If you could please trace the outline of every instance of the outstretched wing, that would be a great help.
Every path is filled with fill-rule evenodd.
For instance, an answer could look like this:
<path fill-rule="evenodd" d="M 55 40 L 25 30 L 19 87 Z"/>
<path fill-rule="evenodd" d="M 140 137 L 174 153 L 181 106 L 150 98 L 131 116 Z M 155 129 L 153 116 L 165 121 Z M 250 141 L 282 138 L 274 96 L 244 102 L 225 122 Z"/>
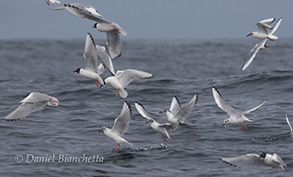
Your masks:
<path fill-rule="evenodd" d="M 226 103 L 226 102 L 222 97 L 219 92 L 215 87 L 212 87 L 212 91 L 213 95 L 214 98 L 216 103 L 217 103 L 218 107 L 225 111 L 230 117 L 234 116 L 237 117 L 238 117 L 242 114 L 239 112 L 234 108 Z"/>
<path fill-rule="evenodd" d="M 249 58 L 248 58 L 244 64 L 241 69 L 243 71 L 251 64 L 255 57 L 258 51 L 263 47 L 264 47 L 267 40 L 267 39 L 268 38 L 264 39 L 255 45 L 253 49 L 251 50 Z"/>
<path fill-rule="evenodd" d="M 274 33 L 278 28 L 280 25 L 282 21 L 282 18 L 278 19 L 278 20 L 271 31 L 270 30 L 270 34 L 274 34 Z"/>
<path fill-rule="evenodd" d="M 170 107 L 170 112 L 174 115 L 181 109 L 181 105 L 178 98 L 175 96 L 172 98 L 172 101 Z"/>
<path fill-rule="evenodd" d="M 176 113 L 175 117 L 178 117 L 179 122 L 182 122 L 187 119 L 187 118 L 190 114 L 192 110 L 196 104 L 198 99 L 198 96 L 195 94 L 193 98 L 185 105 Z"/>
<path fill-rule="evenodd" d="M 142 71 L 131 69 L 126 69 L 128 70 L 121 71 L 117 71 L 116 76 L 115 76 L 118 80 L 123 88 L 125 87 L 133 81 L 137 79 L 145 79 L 152 78 L 153 76 L 153 74 Z"/>
<path fill-rule="evenodd" d="M 255 154 L 246 154 L 248 155 L 237 156 L 239 157 L 227 158 L 220 158 L 220 160 L 232 166 L 239 167 L 248 167 L 265 168 L 271 168 L 265 164 L 263 160 L 264 159 L 259 158 L 259 155 Z"/>
<path fill-rule="evenodd" d="M 107 49 L 103 46 L 96 45 L 96 48 L 98 56 L 102 59 L 103 62 L 106 66 L 112 75 L 115 75 L 115 73 L 111 57 L 107 54 L 105 49 Z"/>
<path fill-rule="evenodd" d="M 75 16 L 82 18 L 87 18 L 87 19 L 95 21 L 99 23 L 110 23 L 103 18 L 103 17 L 94 7 L 78 3 L 73 3 L 71 4 L 64 4 L 64 7 L 61 7 L 53 8 L 53 10 L 61 10 L 65 9 L 70 13 Z"/>
<path fill-rule="evenodd" d="M 47 101 L 43 101 L 41 102 L 35 102 L 37 103 L 29 102 L 25 102 L 23 103 L 16 109 L 8 115 L 3 118 L 4 120 L 11 121 L 19 120 L 26 117 L 27 116 L 31 113 L 38 111 L 42 109 L 47 105 Z"/>
<path fill-rule="evenodd" d="M 86 61 L 86 65 L 85 69 L 90 70 L 97 73 L 98 71 L 98 60 L 97 56 L 98 52 L 93 38 L 91 34 L 89 33 L 87 33 L 85 44 L 84 53 L 84 58 Z"/>
<path fill-rule="evenodd" d="M 241 113 L 244 114 L 244 115 L 256 110 L 262 106 L 266 103 L 267 99 L 259 105 L 253 108 L 243 112 Z"/>
<path fill-rule="evenodd" d="M 121 136 L 128 130 L 129 124 L 132 117 L 132 112 L 130 104 L 125 101 L 121 112 L 119 116 L 115 119 L 114 126 L 113 124 L 112 130 Z"/>
<path fill-rule="evenodd" d="M 293 130 L 292 125 L 289 120 L 287 114 L 285 114 L 285 117 L 290 129 L 291 133 L 293 133 Z"/>
<path fill-rule="evenodd" d="M 107 38 L 107 47 L 110 55 L 112 59 L 116 58 L 122 55 L 122 53 L 120 41 L 120 37 L 119 33 L 118 33 L 114 30 L 106 32 Z"/>
<path fill-rule="evenodd" d="M 136 108 L 139 113 L 145 118 L 149 120 L 152 119 L 148 112 L 147 112 L 142 104 L 138 102 L 136 102 L 135 105 Z"/>

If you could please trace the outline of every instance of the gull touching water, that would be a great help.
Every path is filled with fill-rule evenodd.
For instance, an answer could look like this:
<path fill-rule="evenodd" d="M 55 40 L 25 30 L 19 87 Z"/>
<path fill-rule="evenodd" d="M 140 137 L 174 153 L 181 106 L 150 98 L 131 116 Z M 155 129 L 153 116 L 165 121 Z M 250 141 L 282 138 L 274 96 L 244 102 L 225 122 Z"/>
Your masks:
<path fill-rule="evenodd" d="M 273 155 L 263 152 L 259 155 L 255 154 L 248 154 L 236 157 L 228 158 L 220 158 L 220 160 L 232 166 L 239 167 L 246 167 L 265 168 L 278 168 L 283 169 L 287 166 L 286 165 L 279 155 L 278 155 L 274 153 Z"/>
<path fill-rule="evenodd" d="M 85 77 L 93 79 L 96 81 L 96 86 L 99 87 L 98 82 L 102 84 L 100 85 L 105 85 L 104 81 L 98 73 L 98 55 L 97 57 L 98 52 L 93 38 L 91 34 L 89 32 L 86 37 L 84 52 L 84 55 L 83 55 L 86 62 L 86 66 L 83 70 L 83 68 L 79 68 L 74 71 Z"/>
<path fill-rule="evenodd" d="M 184 122 L 188 117 L 195 106 L 197 102 L 198 98 L 199 97 L 195 94 L 191 100 L 185 105 L 182 107 L 177 97 L 174 96 L 171 103 L 170 108 L 169 110 L 165 109 L 160 112 L 163 113 L 167 116 L 168 121 L 172 124 L 174 130 L 175 129 L 179 126 L 179 123 L 184 123 Z"/>
<path fill-rule="evenodd" d="M 212 87 L 212 90 L 213 96 L 218 107 L 225 111 L 230 117 L 227 119 L 225 119 L 222 126 L 223 126 L 226 124 L 239 123 L 239 128 L 242 129 L 241 124 L 242 122 L 246 130 L 247 128 L 244 122 L 246 121 L 253 122 L 245 116 L 247 114 L 258 109 L 259 108 L 263 105 L 264 105 L 267 100 L 264 101 L 264 102 L 257 106 L 249 110 L 242 112 L 237 111 L 236 109 L 226 103 L 226 102 L 222 97 L 219 92 L 215 87 Z"/>
<path fill-rule="evenodd" d="M 111 129 L 107 128 L 109 127 L 103 126 L 99 129 L 104 132 L 105 135 L 114 140 L 117 142 L 117 145 L 114 151 L 115 152 L 117 152 L 119 146 L 119 152 L 120 150 L 120 144 L 122 143 L 126 143 L 130 145 L 133 145 L 130 143 L 122 137 L 124 134 L 128 129 L 130 121 L 132 118 L 132 112 L 130 104 L 129 104 L 125 101 L 123 105 L 123 106 L 122 110 L 120 114 L 115 120 L 113 127 Z"/>
<path fill-rule="evenodd" d="M 3 118 L 4 120 L 11 121 L 19 120 L 27 116 L 31 113 L 38 111 L 42 109 L 47 105 L 52 106 L 58 106 L 59 102 L 57 98 L 41 93 L 35 92 L 30 92 L 32 93 L 28 94 L 26 98 L 21 101 L 22 104 L 16 109 L 8 115 Z"/>
<path fill-rule="evenodd" d="M 277 40 L 278 38 L 277 36 L 273 35 L 276 30 L 277 30 L 279 26 L 282 21 L 282 18 L 278 19 L 278 20 L 274 26 L 274 27 L 269 26 L 275 21 L 275 18 L 270 18 L 261 21 L 257 23 L 258 29 L 258 31 L 256 32 L 250 32 L 247 36 L 247 37 L 250 36 L 261 39 L 266 39 L 266 38 L 272 41 Z"/>
<path fill-rule="evenodd" d="M 133 69 L 129 69 L 121 71 L 119 69 L 116 74 L 105 79 L 105 83 L 108 84 L 109 84 L 116 89 L 117 89 L 116 96 L 118 96 L 118 92 L 122 98 L 126 98 L 128 95 L 127 90 L 126 92 L 125 87 L 135 80 L 140 79 L 148 79 L 153 77 L 153 74 L 142 71 L 137 70 Z"/>
<path fill-rule="evenodd" d="M 122 28 L 116 23 L 105 20 L 101 14 L 92 6 L 76 3 L 72 3 L 74 4 L 64 4 L 64 6 L 63 7 L 53 8 L 53 10 L 61 10 L 65 9 L 70 13 L 75 16 L 88 19 L 91 20 L 98 22 L 94 24 L 93 28 L 95 28 L 99 31 L 102 32 L 106 32 L 107 38 L 107 47 L 109 51 L 111 58 L 113 59 L 120 56 L 122 54 L 120 41 L 120 37 L 119 35 L 120 33 L 125 36 L 127 35 L 126 31 Z"/>
<path fill-rule="evenodd" d="M 167 129 L 169 128 L 166 128 L 170 125 L 166 124 L 161 124 L 157 122 L 152 118 L 151 117 L 148 112 L 147 112 L 142 104 L 138 102 L 137 103 L 136 101 L 135 106 L 137 110 L 143 117 L 147 119 L 147 122 L 145 123 L 149 123 L 152 128 L 156 131 L 162 134 L 162 139 L 167 142 L 166 137 L 169 139 L 171 139 L 171 138 L 168 133 Z"/>
<path fill-rule="evenodd" d="M 293 127 L 289 120 L 287 115 L 285 113 L 285 117 L 287 122 L 290 129 L 290 132 L 292 133 L 290 133 L 293 138 Z"/>

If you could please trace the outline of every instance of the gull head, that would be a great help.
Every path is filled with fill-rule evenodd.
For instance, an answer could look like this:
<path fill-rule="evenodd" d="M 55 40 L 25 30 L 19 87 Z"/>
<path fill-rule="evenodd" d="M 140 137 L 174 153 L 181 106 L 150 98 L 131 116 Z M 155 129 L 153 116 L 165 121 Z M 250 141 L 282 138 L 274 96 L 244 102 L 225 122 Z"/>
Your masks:
<path fill-rule="evenodd" d="M 149 119 L 146 121 L 146 125 L 148 122 L 150 124 L 154 122 L 154 120 L 153 119 Z"/>
<path fill-rule="evenodd" d="M 77 69 L 72 72 L 75 72 L 80 73 L 80 69 L 82 68 L 77 68 Z"/>
<path fill-rule="evenodd" d="M 259 157 L 263 159 L 265 158 L 267 153 L 266 152 L 262 152 Z"/>
<path fill-rule="evenodd" d="M 166 113 L 167 111 L 168 110 L 164 109 L 159 112 L 160 113 Z"/>
<path fill-rule="evenodd" d="M 231 122 L 230 121 L 229 119 L 225 119 L 223 122 L 222 127 L 225 127 L 223 126 L 227 124 Z"/>
<path fill-rule="evenodd" d="M 253 34 L 253 32 L 250 32 L 250 33 L 246 35 L 246 37 L 254 35 Z"/>
<path fill-rule="evenodd" d="M 98 23 L 95 23 L 92 28 L 97 28 Z"/>
<path fill-rule="evenodd" d="M 106 126 L 102 126 L 99 130 L 100 132 L 104 132 L 107 128 Z"/>

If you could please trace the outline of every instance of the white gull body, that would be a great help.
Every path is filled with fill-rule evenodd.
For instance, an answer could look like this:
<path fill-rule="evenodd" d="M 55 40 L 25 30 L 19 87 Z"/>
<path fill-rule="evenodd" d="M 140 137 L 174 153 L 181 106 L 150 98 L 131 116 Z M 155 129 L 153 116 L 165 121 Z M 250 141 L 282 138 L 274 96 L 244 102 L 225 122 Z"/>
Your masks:
<path fill-rule="evenodd" d="M 109 51 L 111 58 L 113 59 L 120 56 L 122 53 L 120 41 L 120 37 L 119 35 L 120 33 L 125 36 L 127 35 L 126 31 L 116 23 L 105 20 L 101 14 L 92 6 L 77 3 L 74 3 L 70 4 L 64 4 L 64 6 L 63 7 L 53 8 L 53 10 L 61 10 L 65 9 L 73 15 L 79 17 L 84 18 L 98 22 L 94 24 L 93 28 L 95 28 L 99 31 L 102 32 L 106 32 L 107 38 L 107 47 Z"/>
<path fill-rule="evenodd" d="M 278 20 L 274 26 L 274 27 L 269 26 L 275 21 L 275 18 L 270 18 L 261 21 L 257 23 L 258 31 L 256 32 L 252 32 L 247 35 L 248 36 L 250 36 L 261 39 L 269 39 L 273 41 L 278 39 L 278 37 L 272 34 L 274 34 L 274 33 L 278 28 L 282 20 L 282 18 L 278 19 Z"/>
<path fill-rule="evenodd" d="M 136 101 L 135 106 L 137 110 L 143 117 L 147 119 L 147 123 L 149 123 L 152 128 L 156 131 L 162 134 L 162 139 L 167 142 L 168 141 L 164 138 L 167 137 L 168 139 L 172 139 L 171 138 L 167 130 L 169 125 L 167 124 L 161 124 L 154 120 L 149 114 L 141 103 L 137 102 Z"/>
<path fill-rule="evenodd" d="M 236 167 L 247 168 L 278 168 L 283 169 L 287 166 L 286 165 L 279 155 L 278 155 L 274 153 L 273 155 L 263 152 L 260 155 L 256 154 L 248 154 L 236 157 L 228 158 L 220 158 L 220 160 L 228 164 Z"/>
<path fill-rule="evenodd" d="M 169 111 L 165 109 L 161 111 L 163 114 L 164 112 L 167 117 L 168 121 L 172 124 L 174 130 L 175 129 L 178 127 L 179 123 L 184 123 L 184 122 L 188 117 L 195 106 L 197 102 L 198 98 L 199 97 L 195 94 L 191 100 L 186 104 L 182 107 L 177 97 L 173 97 L 172 100 Z"/>
<path fill-rule="evenodd" d="M 218 107 L 220 108 L 227 113 L 230 117 L 227 119 L 225 119 L 222 126 L 223 126 L 226 124 L 232 124 L 239 123 L 239 128 L 242 129 L 241 127 L 241 123 L 243 123 L 245 128 L 247 129 L 247 128 L 244 122 L 246 121 L 251 122 L 253 121 L 249 119 L 244 115 L 256 110 L 265 104 L 266 100 L 264 102 L 257 106 L 253 108 L 246 111 L 242 112 L 237 111 L 236 109 L 226 103 L 226 102 L 222 97 L 219 92 L 215 87 L 212 87 L 212 91 L 214 99 Z"/>
<path fill-rule="evenodd" d="M 86 37 L 84 52 L 84 58 L 86 62 L 86 66 L 83 70 L 83 68 L 79 68 L 74 71 L 85 77 L 90 78 L 96 80 L 96 84 L 98 88 L 99 86 L 97 82 L 98 81 L 101 85 L 105 85 L 104 81 L 100 75 L 98 73 L 98 55 L 97 57 L 98 52 L 93 38 L 91 34 L 89 32 Z"/>
<path fill-rule="evenodd" d="M 102 126 L 100 130 L 103 131 L 106 136 L 116 141 L 117 145 L 114 151 L 115 153 L 118 149 L 119 146 L 119 152 L 120 150 L 120 144 L 122 143 L 126 143 L 130 145 L 132 145 L 132 144 L 122 137 L 127 130 L 128 130 L 130 121 L 132 118 L 132 113 L 131 106 L 125 101 L 121 112 L 119 116 L 115 119 L 113 127 L 111 129 L 105 126 Z"/>
<path fill-rule="evenodd" d="M 135 80 L 140 79 L 145 79 L 152 78 L 153 76 L 153 74 L 142 71 L 137 70 L 133 69 L 122 70 L 118 70 L 115 76 L 111 76 L 105 79 L 105 83 L 108 84 L 109 84 L 116 89 L 117 89 L 116 96 L 118 96 L 118 92 L 122 98 L 126 98 L 128 95 L 127 90 L 126 92 L 125 87 Z"/>
<path fill-rule="evenodd" d="M 5 120 L 10 121 L 19 120 L 25 117 L 34 112 L 38 111 L 42 109 L 47 105 L 52 106 L 58 106 L 59 102 L 57 98 L 50 96 L 46 94 L 35 92 L 31 92 L 26 98 L 21 101 L 22 104 L 16 109 L 8 115 L 3 118 Z"/>

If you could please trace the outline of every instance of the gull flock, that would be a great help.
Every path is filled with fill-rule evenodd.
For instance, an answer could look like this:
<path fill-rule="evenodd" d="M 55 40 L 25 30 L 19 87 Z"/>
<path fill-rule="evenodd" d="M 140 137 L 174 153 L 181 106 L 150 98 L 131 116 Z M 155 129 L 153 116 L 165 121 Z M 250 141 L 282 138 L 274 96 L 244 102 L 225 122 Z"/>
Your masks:
<path fill-rule="evenodd" d="M 99 88 L 105 85 L 110 85 L 116 89 L 116 95 L 127 99 L 128 93 L 124 88 L 135 80 L 142 79 L 149 79 L 153 77 L 153 74 L 147 72 L 134 69 L 118 70 L 116 73 L 112 60 L 122 55 L 120 39 L 120 35 L 127 36 L 126 31 L 116 23 L 108 21 L 103 17 L 101 13 L 92 6 L 78 3 L 66 4 L 61 7 L 53 8 L 53 10 L 65 10 L 74 16 L 91 20 L 95 22 L 93 28 L 106 33 L 107 41 L 106 46 L 96 45 L 93 36 L 89 33 L 86 34 L 84 52 L 83 56 L 85 60 L 85 68 L 78 67 L 75 72 L 82 76 L 94 80 L 97 87 Z M 153 130 L 161 134 L 163 141 L 167 142 L 172 139 L 169 132 L 175 130 L 186 121 L 191 112 L 194 108 L 198 100 L 198 95 L 194 94 L 190 101 L 182 107 L 177 97 L 173 97 L 169 109 L 164 109 L 160 112 L 165 114 L 168 122 L 164 123 L 160 123 L 150 116 L 143 104 L 137 101 L 134 105 L 139 114 L 143 117 Z M 43 109 L 46 105 L 51 106 L 58 106 L 59 102 L 57 98 L 42 93 L 32 92 L 26 96 L 15 110 L 2 119 L 9 121 L 14 121 L 22 119 L 32 113 Z M 279 155 L 262 152 L 260 155 L 256 154 L 248 154 L 236 157 L 224 158 L 220 158 L 220 160 L 230 165 L 238 167 L 254 167 L 277 168 L 284 169 L 286 165 Z M 282 22 L 282 18 L 278 19 L 274 26 L 270 26 L 275 20 L 275 18 L 268 18 L 257 23 L 258 31 L 249 33 L 248 35 L 261 40 L 251 50 L 248 58 L 241 68 L 242 72 L 251 64 L 258 51 L 267 48 L 267 40 L 274 41 L 278 39 L 274 34 Z M 121 112 L 115 120 L 112 128 L 103 126 L 98 130 L 103 132 L 106 136 L 114 140 L 117 144 L 114 152 L 121 152 L 120 144 L 124 143 L 133 145 L 122 136 L 127 132 L 132 116 L 132 106 L 125 100 Z M 244 121 L 253 122 L 245 115 L 260 108 L 265 104 L 267 100 L 263 101 L 260 105 L 243 112 L 237 110 L 228 104 L 221 95 L 217 88 L 212 87 L 212 94 L 217 106 L 228 114 L 229 118 L 224 120 L 223 125 L 230 124 L 239 124 L 239 128 L 242 129 L 241 122 L 246 130 L 247 128 Z M 292 126 L 286 113 L 285 118 L 289 126 L 292 138 L 293 134 Z M 45 0 L 50 7 L 50 3 L 55 4 L 60 4 L 60 1 L 54 0 Z M 103 79 L 102 75 L 107 69 L 112 76 Z M 99 58 L 102 61 L 99 63 Z"/>

